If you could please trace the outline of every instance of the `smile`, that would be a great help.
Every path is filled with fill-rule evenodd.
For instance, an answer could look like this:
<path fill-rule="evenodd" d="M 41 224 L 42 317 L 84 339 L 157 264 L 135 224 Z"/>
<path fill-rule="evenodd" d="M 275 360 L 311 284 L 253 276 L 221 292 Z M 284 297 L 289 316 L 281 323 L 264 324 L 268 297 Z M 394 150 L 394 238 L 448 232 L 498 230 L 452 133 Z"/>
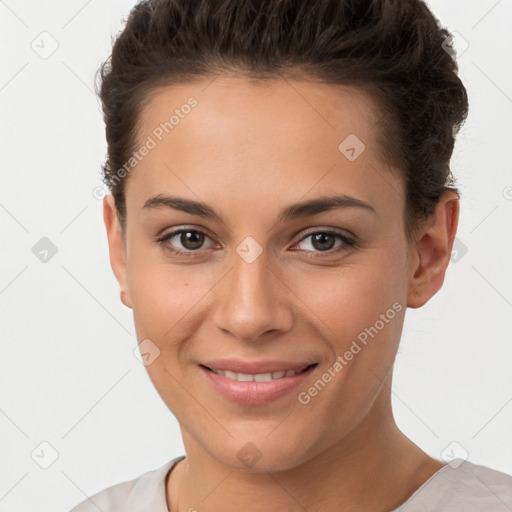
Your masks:
<path fill-rule="evenodd" d="M 302 384 L 318 367 L 318 363 L 305 365 L 299 365 L 294 369 L 267 371 L 263 373 L 250 373 L 224 369 L 214 369 L 201 363 L 199 366 L 201 373 L 206 379 L 206 383 L 217 393 L 222 397 L 232 402 L 247 406 L 264 405 L 286 396 L 291 400 L 293 396 L 291 392 Z"/>
<path fill-rule="evenodd" d="M 278 371 L 270 373 L 260 373 L 256 374 L 240 373 L 235 372 L 227 370 L 217 370 L 212 368 L 204 367 L 215 373 L 226 377 L 232 380 L 243 382 L 248 382 L 252 381 L 257 382 L 270 382 L 271 380 L 280 379 L 284 377 L 290 377 L 307 370 L 311 366 L 315 365 L 311 365 L 302 370 L 296 370 Z"/>

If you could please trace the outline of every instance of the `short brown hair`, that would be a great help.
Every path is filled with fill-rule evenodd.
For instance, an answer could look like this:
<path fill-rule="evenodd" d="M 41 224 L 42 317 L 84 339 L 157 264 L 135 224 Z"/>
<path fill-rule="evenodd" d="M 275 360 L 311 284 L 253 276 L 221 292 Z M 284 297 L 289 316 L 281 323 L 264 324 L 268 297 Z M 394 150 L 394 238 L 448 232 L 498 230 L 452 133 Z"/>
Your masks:
<path fill-rule="evenodd" d="M 419 224 L 433 211 L 444 189 L 456 190 L 449 165 L 456 136 L 468 113 L 467 92 L 459 77 L 449 30 L 442 28 L 423 0 L 144 0 L 131 9 L 125 28 L 115 40 L 111 55 L 99 68 L 100 82 L 98 93 L 102 102 L 108 147 L 107 157 L 103 167 L 103 180 L 113 194 L 123 232 L 126 226 L 125 184 L 129 174 L 120 180 L 116 173 L 129 159 L 135 148 L 138 117 L 145 102 L 156 87 L 229 73 L 258 79 L 301 76 L 319 79 L 325 83 L 358 86 L 371 94 L 379 108 L 380 118 L 378 135 L 379 147 L 385 161 L 400 172 L 406 183 L 405 227 L 409 240 Z"/>

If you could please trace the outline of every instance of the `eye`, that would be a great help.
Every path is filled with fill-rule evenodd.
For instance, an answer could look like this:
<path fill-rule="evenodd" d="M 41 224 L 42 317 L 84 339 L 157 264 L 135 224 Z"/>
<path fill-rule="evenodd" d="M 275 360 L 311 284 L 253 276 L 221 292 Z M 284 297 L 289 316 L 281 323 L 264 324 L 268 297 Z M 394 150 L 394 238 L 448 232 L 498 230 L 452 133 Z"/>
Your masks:
<path fill-rule="evenodd" d="M 350 238 L 342 234 L 332 230 L 317 230 L 309 233 L 302 237 L 296 246 L 303 244 L 306 246 L 298 249 L 292 248 L 291 251 L 300 250 L 306 253 L 313 253 L 308 257 L 325 257 L 355 248 L 356 242 Z M 201 254 L 201 251 L 221 246 L 212 242 L 209 248 L 203 247 L 206 239 L 211 240 L 207 234 L 200 230 L 188 228 L 182 228 L 168 233 L 156 241 L 167 251 L 178 256 L 192 257 Z M 338 245 L 335 241 L 339 241 Z"/>
<path fill-rule="evenodd" d="M 165 250 L 177 255 L 192 256 L 194 252 L 197 253 L 202 247 L 206 239 L 209 239 L 208 235 L 200 230 L 192 229 L 185 229 L 187 228 L 173 231 L 167 234 L 163 237 L 157 240 L 157 241 Z M 176 244 L 181 244 L 182 248 L 176 246 Z"/>
<path fill-rule="evenodd" d="M 298 245 L 304 243 L 305 248 L 300 249 L 308 252 L 317 253 L 311 257 L 323 257 L 325 252 L 325 256 L 329 256 L 336 253 L 353 249 L 355 245 L 355 241 L 340 233 L 330 230 L 319 230 L 306 234 L 298 243 Z M 336 240 L 341 241 L 336 246 Z"/>

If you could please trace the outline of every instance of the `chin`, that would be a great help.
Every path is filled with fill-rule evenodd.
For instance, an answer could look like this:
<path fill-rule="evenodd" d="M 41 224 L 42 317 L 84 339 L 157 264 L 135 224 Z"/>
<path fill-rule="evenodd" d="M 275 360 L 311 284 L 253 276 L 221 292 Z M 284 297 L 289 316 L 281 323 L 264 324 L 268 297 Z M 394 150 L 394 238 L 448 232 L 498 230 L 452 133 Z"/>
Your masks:
<path fill-rule="evenodd" d="M 257 473 L 286 471 L 299 466 L 306 461 L 308 457 L 304 450 L 305 445 L 305 441 L 298 439 L 296 443 L 285 444 L 277 435 L 272 441 L 266 432 L 261 434 L 261 436 L 255 435 L 249 437 L 242 441 L 238 439 L 234 439 L 224 446 L 217 446 L 210 451 L 211 456 L 220 463 L 236 470 Z"/>

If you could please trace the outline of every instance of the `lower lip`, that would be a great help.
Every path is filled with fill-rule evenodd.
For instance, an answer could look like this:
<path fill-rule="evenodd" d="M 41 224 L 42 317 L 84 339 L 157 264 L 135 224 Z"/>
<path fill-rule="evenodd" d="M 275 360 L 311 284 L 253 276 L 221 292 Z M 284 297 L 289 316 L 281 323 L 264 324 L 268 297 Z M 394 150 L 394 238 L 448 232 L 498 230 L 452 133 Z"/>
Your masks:
<path fill-rule="evenodd" d="M 284 377 L 266 382 L 260 382 L 250 381 L 246 382 L 234 380 L 209 370 L 202 366 L 198 367 L 207 378 L 211 384 L 221 395 L 230 400 L 237 403 L 247 405 L 261 405 L 276 400 L 281 397 L 290 392 L 297 387 L 314 371 L 317 366 L 311 366 L 306 370 L 292 376 Z"/>

